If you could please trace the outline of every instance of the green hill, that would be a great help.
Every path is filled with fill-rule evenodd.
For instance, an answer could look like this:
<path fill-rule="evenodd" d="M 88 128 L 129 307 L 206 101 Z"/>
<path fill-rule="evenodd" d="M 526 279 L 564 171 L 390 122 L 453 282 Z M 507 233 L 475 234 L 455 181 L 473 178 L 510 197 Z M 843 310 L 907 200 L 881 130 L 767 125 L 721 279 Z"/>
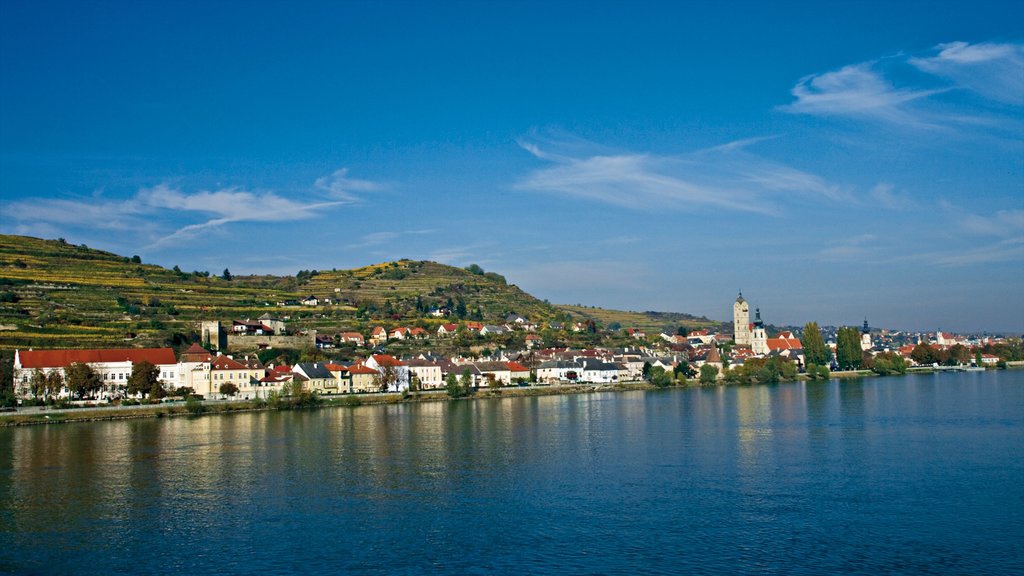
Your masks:
<path fill-rule="evenodd" d="M 624 311 L 582 306 L 559 305 L 558 308 L 570 314 L 575 321 L 582 321 L 593 320 L 599 325 L 604 327 L 639 328 L 649 335 L 656 335 L 662 332 L 674 334 L 681 325 L 690 331 L 707 328 L 714 332 L 719 330 L 731 332 L 732 328 L 730 324 L 682 313 L 658 312 L 650 311 L 642 312 Z"/>
<path fill-rule="evenodd" d="M 195 339 L 199 321 L 256 318 L 266 313 L 289 321 L 291 330 L 315 329 L 328 334 L 351 330 L 367 333 L 372 326 L 421 326 L 433 331 L 439 323 L 453 320 L 431 317 L 429 310 L 448 306 L 457 318 L 500 324 L 511 311 L 540 324 L 594 320 L 600 327 L 638 327 L 652 334 L 685 326 L 690 329 L 719 327 L 720 323 L 683 314 L 620 311 L 578 306 L 555 306 L 529 295 L 499 275 L 473 266 L 463 269 L 427 261 L 400 260 L 350 270 L 300 271 L 294 276 L 237 276 L 227 279 L 205 273 L 170 270 L 131 258 L 64 242 L 0 234 L 0 349 L 183 345 Z M 299 305 L 297 300 L 312 295 L 332 302 L 313 307 Z"/>
<path fill-rule="evenodd" d="M 206 274 L 180 272 L 138 262 L 127 257 L 53 240 L 44 240 L 22 236 L 0 235 L 0 349 L 111 346 L 179 345 L 193 337 L 198 320 L 227 320 L 257 317 L 265 313 L 288 318 L 293 329 L 315 328 L 321 331 L 364 330 L 371 324 L 432 326 L 445 320 L 431 318 L 425 313 L 429 308 L 450 305 L 470 318 L 496 323 L 512 311 L 541 322 L 559 315 L 558 309 L 533 297 L 493 273 L 476 273 L 432 262 L 402 261 L 343 271 L 304 271 L 289 277 L 264 276 L 236 277 L 228 280 Z M 311 307 L 288 304 L 308 295 L 331 299 L 333 304 Z"/>

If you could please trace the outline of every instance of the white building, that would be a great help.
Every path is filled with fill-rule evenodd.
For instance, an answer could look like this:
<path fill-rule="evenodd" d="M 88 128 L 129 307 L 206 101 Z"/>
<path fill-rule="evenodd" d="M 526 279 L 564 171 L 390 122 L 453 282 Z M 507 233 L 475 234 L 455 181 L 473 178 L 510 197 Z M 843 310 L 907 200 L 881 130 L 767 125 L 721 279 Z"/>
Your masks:
<path fill-rule="evenodd" d="M 173 350 L 169 348 L 152 348 L 148 349 L 114 349 L 15 351 L 14 362 L 14 383 L 15 393 L 22 398 L 31 397 L 30 381 L 37 370 L 44 374 L 57 372 L 64 378 L 66 368 L 75 363 L 83 363 L 89 365 L 102 381 L 102 387 L 97 395 L 101 399 L 109 399 L 123 396 L 135 364 L 144 361 L 148 362 L 159 370 L 158 380 L 166 389 L 172 389 L 178 386 L 179 378 L 179 369 Z M 66 385 L 56 394 L 60 397 L 70 397 L 70 392 Z"/>

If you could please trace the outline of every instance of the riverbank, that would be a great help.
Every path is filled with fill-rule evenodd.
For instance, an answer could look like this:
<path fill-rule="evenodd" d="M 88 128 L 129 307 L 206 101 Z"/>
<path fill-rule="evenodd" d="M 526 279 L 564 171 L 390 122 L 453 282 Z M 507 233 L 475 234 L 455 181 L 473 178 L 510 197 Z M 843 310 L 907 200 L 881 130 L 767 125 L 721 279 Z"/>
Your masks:
<path fill-rule="evenodd" d="M 31 412 L 21 411 L 0 413 L 0 427 L 24 426 L 29 425 L 173 417 L 193 417 L 231 413 L 363 406 L 370 405 L 421 402 L 454 401 L 443 389 L 409 393 L 367 394 L 321 397 L 315 401 L 297 405 L 285 403 L 272 405 L 263 400 L 229 401 L 209 402 L 191 405 L 181 402 L 124 407 L 114 406 L 35 410 Z M 574 394 L 610 391 L 648 390 L 655 387 L 643 381 L 612 384 L 580 384 L 524 387 L 482 388 L 462 399 L 465 400 Z"/>
<path fill-rule="evenodd" d="M 448 401 L 454 401 L 443 389 L 408 393 L 368 394 L 320 397 L 314 402 L 293 405 L 286 401 L 273 406 L 262 400 L 230 401 L 212 401 L 190 405 L 184 402 L 122 407 L 118 406 L 53 409 L 37 409 L 31 412 L 24 410 L 0 413 L 0 427 L 64 423 L 172 417 L 193 417 L 233 413 L 319 408 L 354 407 L 366 405 Z M 611 391 L 653 390 L 657 388 L 648 382 L 638 381 L 612 384 L 577 384 L 519 387 L 482 388 L 460 400 L 576 394 Z M 842 380 L 874 377 L 879 376 L 869 370 L 831 372 L 830 378 Z M 908 374 L 934 373 L 940 371 L 930 367 L 917 367 L 908 370 Z M 691 380 L 672 387 L 687 387 L 702 386 L 697 380 Z M 801 374 L 796 380 L 813 382 Z M 703 386 L 730 386 L 720 381 L 715 384 Z M 1013 369 L 1024 367 L 1024 363 L 1014 363 Z"/>

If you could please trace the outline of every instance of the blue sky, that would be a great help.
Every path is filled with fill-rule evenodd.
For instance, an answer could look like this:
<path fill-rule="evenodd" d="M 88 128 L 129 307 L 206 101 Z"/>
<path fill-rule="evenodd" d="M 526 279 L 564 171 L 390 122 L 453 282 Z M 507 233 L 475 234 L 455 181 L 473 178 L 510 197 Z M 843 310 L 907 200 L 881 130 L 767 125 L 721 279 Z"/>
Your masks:
<path fill-rule="evenodd" d="M 475 262 L 548 301 L 635 310 L 681 311 L 727 320 L 738 288 L 774 324 L 871 324 L 903 329 L 1024 332 L 1024 41 L 1024 8 L 1013 2 L 705 2 L 687 3 L 555 2 L 106 3 L 7 2 L 0 10 L 0 231 L 71 241 L 189 270 L 292 274 L 301 269 L 347 268 L 400 258 L 429 259 L 460 266 Z"/>

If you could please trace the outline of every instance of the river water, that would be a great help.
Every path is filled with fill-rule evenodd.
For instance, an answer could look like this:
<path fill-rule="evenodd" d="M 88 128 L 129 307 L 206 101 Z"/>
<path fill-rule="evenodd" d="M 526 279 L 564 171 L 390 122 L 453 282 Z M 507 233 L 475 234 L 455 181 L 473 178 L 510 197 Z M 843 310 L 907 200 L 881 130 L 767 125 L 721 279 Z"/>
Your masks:
<path fill-rule="evenodd" d="M 0 570 L 17 573 L 122 574 L 268 573 L 463 574 L 738 574 L 1024 574 L 1024 372 L 986 372 L 742 387 L 553 396 L 41 426 L 0 429 Z"/>

